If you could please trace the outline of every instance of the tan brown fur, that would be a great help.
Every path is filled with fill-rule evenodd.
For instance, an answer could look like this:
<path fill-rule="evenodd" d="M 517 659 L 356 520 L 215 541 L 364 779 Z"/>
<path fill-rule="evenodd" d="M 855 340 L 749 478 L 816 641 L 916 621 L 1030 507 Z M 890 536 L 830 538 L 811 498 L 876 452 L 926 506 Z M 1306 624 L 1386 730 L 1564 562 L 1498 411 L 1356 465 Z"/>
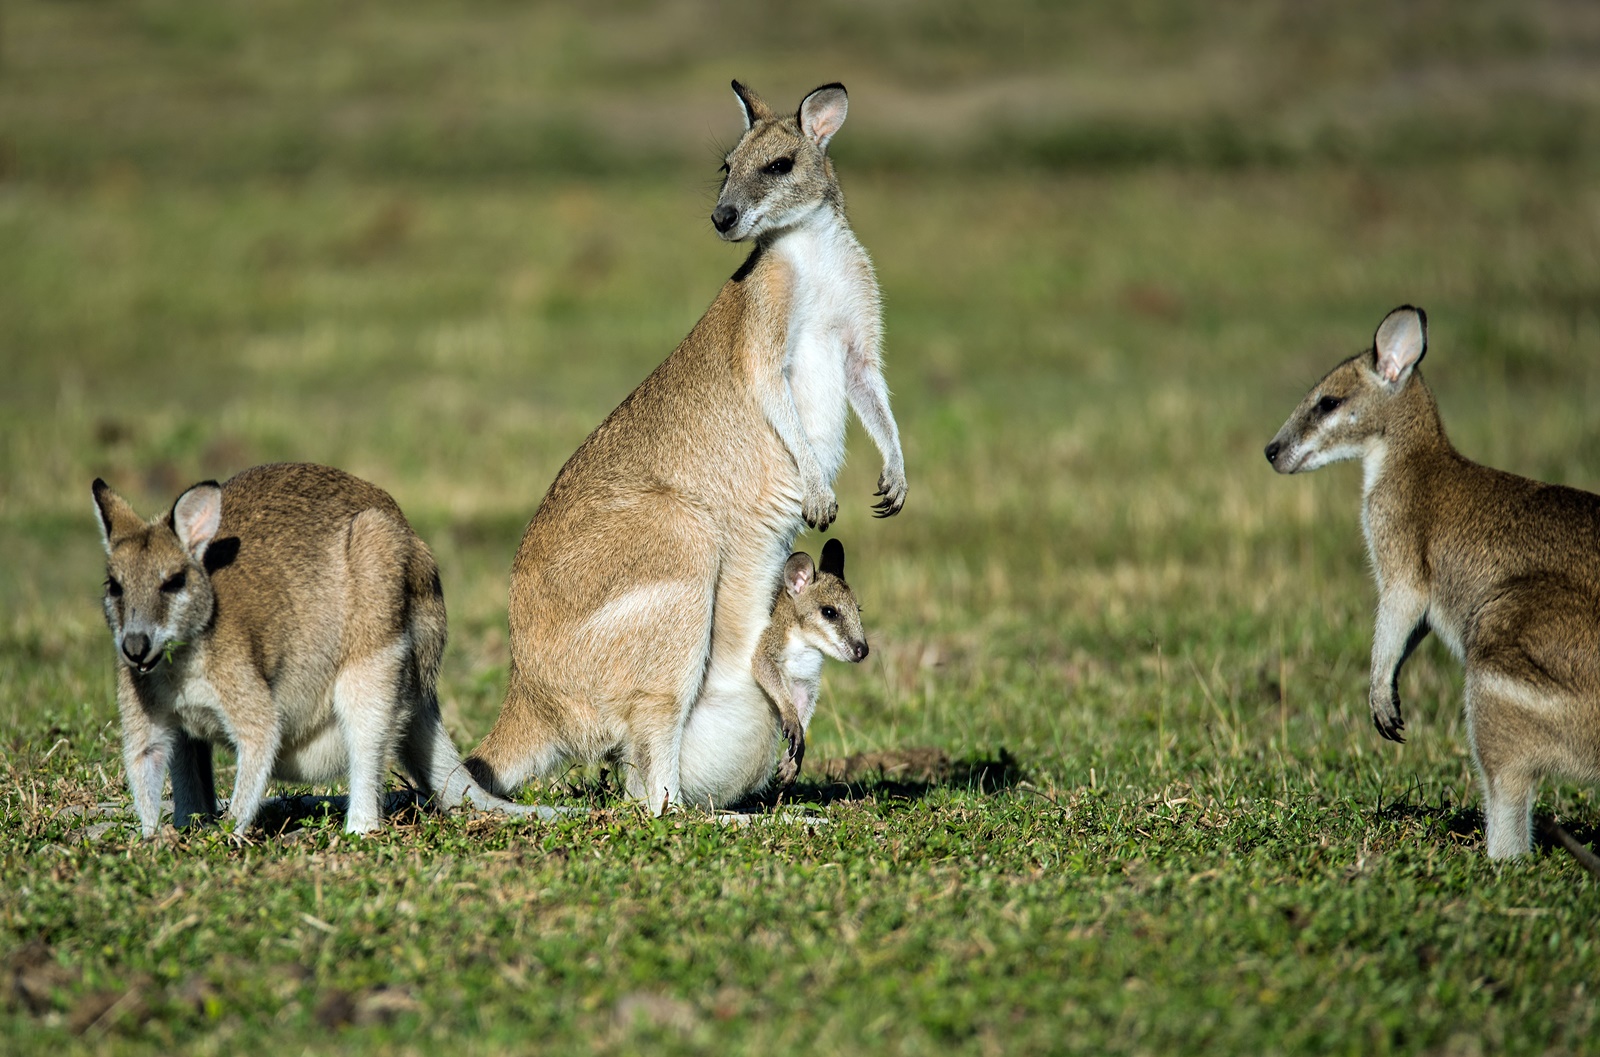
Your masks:
<path fill-rule="evenodd" d="M 437 675 L 447 636 L 446 611 L 436 563 L 388 493 L 338 470 L 306 464 L 275 464 L 246 470 L 220 486 L 208 481 L 186 491 L 168 513 L 146 522 L 101 480 L 93 488 L 107 559 L 106 617 L 117 647 L 119 707 L 130 790 L 146 837 L 159 826 L 161 782 L 171 769 L 177 826 L 216 814 L 211 744 L 231 745 L 238 757 L 237 782 L 228 812 L 239 835 L 251 826 L 271 777 L 319 783 L 350 774 L 348 831 L 366 832 L 378 825 L 384 773 L 395 755 L 417 786 L 451 806 L 466 798 L 481 806 L 518 810 L 487 795 L 471 781 L 441 724 L 436 695 Z"/>
<path fill-rule="evenodd" d="M 729 174 L 717 207 L 760 211 L 775 202 L 774 226 L 728 226 L 722 237 L 755 240 L 755 249 L 679 347 L 596 429 L 560 471 L 524 535 L 513 565 L 509 598 L 511 661 L 507 695 L 495 726 L 467 762 L 488 789 L 505 790 L 576 760 L 620 759 L 629 793 L 657 811 L 682 799 L 724 804 L 766 780 L 761 774 L 723 774 L 716 762 L 732 740 L 772 739 L 771 723 L 749 665 L 770 607 L 772 586 L 802 522 L 825 528 L 837 510 L 830 483 L 842 459 L 846 401 L 855 408 L 885 456 L 879 514 L 897 513 L 905 495 L 903 461 L 881 374 L 878 293 L 869 262 L 848 228 L 825 149 L 797 117 L 781 119 L 736 83 L 750 125 L 728 158 Z M 843 89 L 832 85 L 806 98 L 827 101 L 833 129 L 843 120 Z M 776 155 L 794 158 L 789 180 L 765 173 Z"/>
<path fill-rule="evenodd" d="M 859 603 L 844 577 L 844 551 L 837 539 L 825 543 L 820 570 L 814 566 L 808 553 L 792 553 L 784 568 L 784 583 L 776 598 L 769 623 L 759 639 L 753 663 L 755 677 L 772 706 L 788 748 L 775 776 L 786 787 L 796 780 L 805 754 L 805 734 L 816 707 L 823 655 L 848 663 L 860 663 L 870 652 L 862 626 Z"/>
<path fill-rule="evenodd" d="M 1531 846 L 1531 809 L 1539 778 L 1552 773 L 1590 781 L 1600 779 L 1600 496 L 1568 487 L 1541 483 L 1474 463 L 1458 453 L 1446 437 L 1436 404 L 1416 365 L 1426 350 L 1426 319 L 1420 310 L 1402 305 L 1381 324 L 1372 350 L 1341 363 L 1310 391 L 1266 450 L 1269 460 L 1280 473 L 1300 472 L 1345 459 L 1362 459 L 1365 479 L 1363 521 L 1379 595 L 1369 705 L 1379 733 L 1399 742 L 1402 721 L 1396 680 L 1406 656 L 1429 630 L 1438 633 L 1466 668 L 1466 718 L 1485 798 L 1486 844 L 1491 857 L 1521 854 Z"/>

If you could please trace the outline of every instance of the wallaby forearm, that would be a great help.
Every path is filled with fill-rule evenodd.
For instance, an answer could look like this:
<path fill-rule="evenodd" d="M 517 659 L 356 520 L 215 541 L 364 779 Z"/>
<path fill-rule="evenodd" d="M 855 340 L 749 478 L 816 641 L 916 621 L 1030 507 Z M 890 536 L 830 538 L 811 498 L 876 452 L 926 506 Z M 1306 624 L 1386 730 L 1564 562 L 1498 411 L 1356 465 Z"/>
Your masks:
<path fill-rule="evenodd" d="M 1404 726 L 1396 685 L 1400 670 L 1414 643 L 1413 637 L 1426 616 L 1428 599 L 1425 592 L 1405 584 L 1393 584 L 1382 592 L 1376 620 L 1371 660 L 1371 680 L 1369 688 L 1369 703 L 1375 725 L 1385 737 L 1398 741 L 1403 740 L 1399 732 Z"/>

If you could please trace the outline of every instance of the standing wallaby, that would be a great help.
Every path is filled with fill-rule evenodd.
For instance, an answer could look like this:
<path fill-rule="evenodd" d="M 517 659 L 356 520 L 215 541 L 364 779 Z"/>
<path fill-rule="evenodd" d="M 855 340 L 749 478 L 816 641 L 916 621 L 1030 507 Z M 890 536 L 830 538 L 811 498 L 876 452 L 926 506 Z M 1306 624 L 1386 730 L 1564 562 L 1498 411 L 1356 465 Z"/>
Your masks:
<path fill-rule="evenodd" d="M 211 745 L 229 743 L 237 753 L 237 779 L 228 812 L 241 836 L 258 814 L 269 778 L 319 783 L 350 774 L 347 831 L 362 834 L 378 827 L 386 764 L 396 754 L 413 783 L 448 807 L 469 799 L 475 806 L 518 814 L 538 813 L 489 796 L 471 779 L 441 723 L 435 684 L 448 630 L 441 584 L 434 558 L 387 493 L 344 472 L 314 465 L 278 464 L 248 469 L 223 484 L 204 482 L 184 491 L 168 513 L 146 522 L 99 478 L 92 489 L 108 560 L 104 610 L 118 653 L 117 679 L 126 772 L 145 837 L 160 826 L 162 780 L 171 769 L 176 826 L 216 814 Z"/>
<path fill-rule="evenodd" d="M 775 763 L 756 781 L 703 763 L 724 755 L 729 737 L 771 739 L 771 710 L 752 673 L 752 659 L 771 607 L 772 589 L 802 523 L 824 528 L 836 514 L 831 484 L 843 460 L 848 409 L 852 406 L 884 457 L 876 514 L 898 513 L 907 494 L 903 457 L 881 369 L 879 293 L 870 263 L 846 221 L 842 197 L 827 147 L 847 115 L 847 93 L 835 83 L 809 93 L 792 116 L 777 115 L 750 90 L 734 82 L 747 129 L 728 156 L 713 225 L 727 241 L 754 240 L 753 250 L 681 345 L 597 428 L 563 467 L 527 529 L 513 564 L 509 597 L 511 656 L 508 689 L 498 721 L 467 762 L 484 787 L 501 792 L 573 760 L 619 759 L 625 766 L 627 792 L 659 812 L 682 800 L 728 804 L 767 780 Z"/>
<path fill-rule="evenodd" d="M 799 772 L 805 752 L 805 736 L 817 702 L 824 654 L 848 663 L 860 663 L 869 653 L 856 597 L 844 578 L 844 549 L 837 540 L 828 540 L 823 547 L 820 569 L 814 568 L 809 553 L 793 553 L 784 566 L 784 581 L 773 607 L 770 622 L 760 637 L 754 660 L 755 678 L 769 698 L 788 748 L 778 768 L 777 779 L 785 786 L 792 784 Z M 768 737 L 767 757 L 771 756 L 771 741 Z"/>
<path fill-rule="evenodd" d="M 1545 773 L 1600 780 L 1600 496 L 1566 487 L 1544 484 L 1473 463 L 1456 452 L 1446 437 L 1433 397 L 1416 368 L 1427 349 L 1426 315 L 1404 305 L 1388 314 L 1377 329 L 1373 349 L 1346 360 L 1315 385 L 1264 451 L 1278 473 L 1306 472 L 1337 461 L 1361 459 L 1364 473 L 1363 525 L 1379 595 L 1368 698 L 1374 723 L 1383 737 L 1403 741 L 1397 682 L 1401 664 L 1430 629 L 1465 665 L 1465 711 L 1472 750 L 1484 791 L 1487 852 L 1494 859 L 1524 853 L 1531 848 L 1531 811 L 1538 781 Z"/>

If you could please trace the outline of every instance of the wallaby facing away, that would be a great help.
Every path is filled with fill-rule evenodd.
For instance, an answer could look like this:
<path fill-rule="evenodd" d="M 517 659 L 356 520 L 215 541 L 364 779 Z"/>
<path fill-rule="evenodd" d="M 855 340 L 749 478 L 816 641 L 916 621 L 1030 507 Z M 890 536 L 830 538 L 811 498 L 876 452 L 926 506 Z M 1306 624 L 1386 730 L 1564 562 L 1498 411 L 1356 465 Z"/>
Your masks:
<path fill-rule="evenodd" d="M 775 759 L 757 781 L 714 765 L 729 750 L 728 737 L 772 739 L 771 710 L 751 671 L 756 643 L 769 618 L 773 586 L 803 522 L 825 528 L 837 511 L 830 485 L 843 461 L 847 410 L 853 407 L 884 458 L 876 511 L 882 517 L 900 511 L 906 492 L 903 456 L 881 369 L 879 296 L 869 259 L 849 228 L 827 145 L 844 121 L 848 98 L 839 84 L 808 93 L 795 115 L 777 115 L 750 90 L 734 82 L 747 130 L 726 158 L 726 176 L 712 220 L 725 241 L 753 240 L 756 246 L 685 340 L 591 435 L 563 467 L 528 527 L 513 565 L 509 598 L 511 657 L 508 690 L 496 725 L 467 761 L 484 787 L 501 792 L 573 760 L 621 759 L 628 793 L 658 811 L 683 800 L 727 804 L 769 779 Z"/>
<path fill-rule="evenodd" d="M 223 484 L 204 482 L 184 491 L 168 513 L 146 522 L 99 478 L 92 487 L 108 561 L 104 608 L 118 654 L 118 696 L 127 779 L 146 838 L 159 828 L 163 778 L 171 768 L 176 826 L 216 814 L 211 748 L 214 741 L 230 744 L 237 753 L 237 780 L 228 812 L 239 835 L 253 823 L 270 777 L 315 783 L 351 777 L 346 831 L 360 834 L 378 827 L 385 770 L 395 753 L 417 787 L 451 807 L 465 799 L 480 807 L 516 814 L 538 813 L 489 796 L 471 779 L 441 723 L 434 689 L 448 629 L 436 562 L 387 492 L 340 471 L 315 465 L 277 464 L 248 469 Z"/>
<path fill-rule="evenodd" d="M 1342 460 L 1361 459 L 1364 473 L 1363 525 L 1379 594 L 1368 697 L 1374 723 L 1383 737 L 1403 741 L 1397 682 L 1401 664 L 1430 629 L 1465 665 L 1465 710 L 1474 757 L 1484 790 L 1487 852 L 1494 859 L 1524 853 L 1531 848 L 1531 812 L 1538 779 L 1548 773 L 1592 781 L 1600 777 L 1600 496 L 1566 487 L 1544 484 L 1473 463 L 1456 452 L 1446 437 L 1433 397 L 1416 367 L 1426 351 L 1426 316 L 1420 309 L 1402 305 L 1387 315 L 1376 332 L 1373 349 L 1344 361 L 1312 388 L 1264 452 L 1278 473 L 1300 473 Z"/>
<path fill-rule="evenodd" d="M 849 663 L 860 663 L 870 652 L 862 626 L 859 603 L 844 578 L 844 550 L 839 541 L 831 539 L 824 544 L 819 570 L 805 551 L 792 554 L 784 566 L 784 582 L 773 607 L 770 622 L 759 640 L 754 661 L 755 679 L 768 696 L 787 745 L 787 753 L 779 765 L 777 778 L 785 787 L 795 782 L 805 753 L 804 736 L 816 707 L 824 655 Z"/>

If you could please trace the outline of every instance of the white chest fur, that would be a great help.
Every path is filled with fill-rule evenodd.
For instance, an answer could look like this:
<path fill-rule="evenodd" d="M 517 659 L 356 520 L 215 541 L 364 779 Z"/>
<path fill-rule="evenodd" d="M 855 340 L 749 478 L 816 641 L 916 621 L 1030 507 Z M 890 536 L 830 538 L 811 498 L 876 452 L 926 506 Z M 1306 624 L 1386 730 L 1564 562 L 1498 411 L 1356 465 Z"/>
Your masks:
<path fill-rule="evenodd" d="M 797 629 L 790 632 L 782 653 L 782 667 L 784 678 L 804 728 L 808 729 L 817 701 L 824 658 L 822 651 L 807 643 Z"/>
<path fill-rule="evenodd" d="M 825 480 L 832 482 L 844 460 L 848 409 L 847 360 L 853 347 L 876 339 L 880 331 L 878 290 L 867 254 L 840 216 L 824 208 L 809 222 L 784 235 L 773 247 L 792 269 L 795 279 L 786 350 L 786 375 L 804 429 L 822 467 Z"/>
<path fill-rule="evenodd" d="M 197 675 L 184 680 L 174 696 L 173 704 L 184 730 L 192 736 L 213 742 L 234 743 L 234 735 L 226 717 L 226 710 L 217 689 L 203 676 Z"/>

